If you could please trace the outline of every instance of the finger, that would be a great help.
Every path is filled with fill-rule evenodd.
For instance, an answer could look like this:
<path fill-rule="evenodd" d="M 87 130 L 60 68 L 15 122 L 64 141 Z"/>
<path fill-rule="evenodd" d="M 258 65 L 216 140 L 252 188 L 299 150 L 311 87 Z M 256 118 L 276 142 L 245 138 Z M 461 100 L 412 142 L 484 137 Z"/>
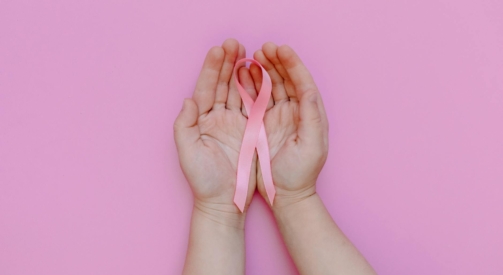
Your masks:
<path fill-rule="evenodd" d="M 296 95 L 295 90 L 292 84 L 288 74 L 282 63 L 280 61 L 277 55 L 277 51 L 278 47 L 277 45 L 271 42 L 267 42 L 262 46 L 262 50 L 267 58 L 274 66 L 279 75 L 284 79 L 283 83 L 287 96 L 291 99 L 295 99 Z"/>
<path fill-rule="evenodd" d="M 211 110 L 214 103 L 218 80 L 221 68 L 223 64 L 224 56 L 224 50 L 220 47 L 217 46 L 210 49 L 207 54 L 200 73 L 193 96 L 193 98 L 197 105 L 199 115 L 206 113 Z"/>
<path fill-rule="evenodd" d="M 198 107 L 196 103 L 193 99 L 185 99 L 183 103 L 182 109 L 176 119 L 174 123 L 174 134 L 175 142 L 179 151 L 183 151 L 184 149 L 188 148 L 198 140 L 200 136 L 199 129 L 197 124 L 198 114 Z"/>
<path fill-rule="evenodd" d="M 255 87 L 256 91 L 260 91 L 262 83 L 262 71 L 260 67 L 252 63 L 249 70 L 255 84 Z M 271 96 L 268 103 L 266 110 L 268 110 L 274 106 L 274 102 L 272 96 Z"/>
<path fill-rule="evenodd" d="M 263 50 L 257 50 L 254 55 L 254 59 L 258 61 L 264 68 L 270 76 L 272 83 L 272 95 L 274 102 L 279 102 L 283 101 L 288 100 L 288 96 L 286 92 L 285 88 L 283 84 L 283 79 L 269 59 L 265 56 Z"/>
<path fill-rule="evenodd" d="M 234 39 L 228 39 L 223 42 L 222 48 L 224 49 L 225 55 L 224 60 L 219 76 L 214 104 L 212 109 L 224 108 L 226 103 L 229 89 L 229 84 L 230 80 L 238 53 L 239 49 L 239 42 Z"/>
<path fill-rule="evenodd" d="M 256 90 L 255 89 L 255 85 L 251 76 L 249 69 L 245 67 L 241 67 L 238 72 L 240 82 L 245 91 L 249 94 L 252 99 L 255 100 L 257 96 Z M 241 100 L 242 105 L 241 108 L 243 115 L 247 117 L 247 112 Z"/>
<path fill-rule="evenodd" d="M 328 120 L 326 112 L 322 98 L 321 93 L 318 93 L 318 106 L 323 124 L 325 129 L 328 135 Z"/>
<path fill-rule="evenodd" d="M 238 111 L 241 111 L 241 98 L 237 89 L 236 83 L 235 80 L 236 74 L 235 76 L 233 72 L 230 82 L 229 87 L 229 91 L 226 105 L 227 109 Z M 246 54 L 244 46 L 241 43 L 239 46 L 238 56 L 237 60 L 239 60 L 243 58 L 245 58 Z M 239 66 L 240 68 L 245 66 L 247 64 L 243 63 L 242 62 Z"/>
<path fill-rule="evenodd" d="M 320 110 L 318 106 L 319 94 L 315 92 L 310 92 L 305 94 L 300 99 L 299 114 L 300 118 L 299 122 L 298 135 L 301 142 L 306 143 L 310 145 L 318 146 L 322 142 L 324 142 L 325 128 L 323 124 L 322 117 Z"/>
<path fill-rule="evenodd" d="M 300 101 L 303 94 L 313 91 L 318 92 L 318 90 L 312 77 L 308 70 L 302 62 L 296 53 L 287 45 L 284 45 L 279 47 L 277 51 L 280 62 L 282 63 L 288 74 L 290 79 L 295 87 L 296 96 Z"/>
<path fill-rule="evenodd" d="M 325 145 L 328 146 L 328 141 L 329 125 L 327 116 L 323 101 L 321 95 L 321 93 L 318 93 L 318 102 L 317 102 L 321 117 L 323 127 L 323 131 L 324 141 Z"/>

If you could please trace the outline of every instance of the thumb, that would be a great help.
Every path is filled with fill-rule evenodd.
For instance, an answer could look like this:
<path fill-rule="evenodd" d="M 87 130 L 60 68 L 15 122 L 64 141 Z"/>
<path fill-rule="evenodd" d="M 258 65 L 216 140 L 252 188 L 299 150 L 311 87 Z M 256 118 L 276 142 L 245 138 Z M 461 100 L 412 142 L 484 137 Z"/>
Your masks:
<path fill-rule="evenodd" d="M 194 143 L 198 139 L 200 135 L 197 123 L 198 115 L 198 109 L 197 105 L 194 100 L 188 98 L 184 100 L 182 109 L 180 112 L 174 123 L 174 136 L 175 140 L 178 150 L 182 149 L 187 145 Z"/>
<path fill-rule="evenodd" d="M 319 94 L 316 91 L 311 93 L 307 93 L 302 96 L 300 100 L 300 109 L 299 111 L 300 117 L 298 135 L 301 142 L 306 142 L 309 144 L 319 144 L 323 139 L 323 126 L 321 114 L 318 105 Z"/>

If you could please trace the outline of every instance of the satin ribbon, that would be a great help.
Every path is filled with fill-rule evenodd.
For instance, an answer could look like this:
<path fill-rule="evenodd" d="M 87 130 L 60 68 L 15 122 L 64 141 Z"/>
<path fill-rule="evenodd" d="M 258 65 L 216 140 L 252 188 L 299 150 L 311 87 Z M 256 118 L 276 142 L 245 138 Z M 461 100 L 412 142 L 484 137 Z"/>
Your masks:
<path fill-rule="evenodd" d="M 237 183 L 234 198 L 234 202 L 242 213 L 244 211 L 248 190 L 248 186 L 250 178 L 250 172 L 254 153 L 256 147 L 266 192 L 272 206 L 272 204 L 276 193 L 272 178 L 269 149 L 267 138 L 263 122 L 264 115 L 271 95 L 272 83 L 269 75 L 265 69 L 254 59 L 245 58 L 236 62 L 233 73 L 237 88 L 241 97 L 248 116 L 248 120 L 246 126 L 239 156 L 237 171 Z M 255 64 L 261 68 L 262 72 L 262 85 L 255 102 L 241 85 L 238 79 L 238 65 L 246 62 L 250 62 Z"/>

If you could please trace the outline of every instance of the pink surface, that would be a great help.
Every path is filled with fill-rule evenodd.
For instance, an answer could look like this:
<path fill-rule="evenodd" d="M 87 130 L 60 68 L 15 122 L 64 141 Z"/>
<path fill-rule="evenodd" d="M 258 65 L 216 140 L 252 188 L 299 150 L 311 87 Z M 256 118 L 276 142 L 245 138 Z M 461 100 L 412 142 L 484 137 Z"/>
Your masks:
<path fill-rule="evenodd" d="M 311 70 L 325 99 L 330 122 L 330 154 L 317 189 L 334 218 L 380 274 L 503 274 L 503 2 L 499 0 L 355 1 L 49 1 L 5 0 L 0 2 L 0 275 L 37 274 L 180 274 L 185 255 L 192 199 L 191 192 L 179 168 L 172 133 L 172 124 L 184 98 L 191 94 L 206 51 L 231 36 L 241 40 L 248 50 L 248 56 L 268 40 L 293 46 Z M 254 198 L 247 220 L 247 274 L 291 274 L 295 272 L 272 218 L 262 198 Z"/>

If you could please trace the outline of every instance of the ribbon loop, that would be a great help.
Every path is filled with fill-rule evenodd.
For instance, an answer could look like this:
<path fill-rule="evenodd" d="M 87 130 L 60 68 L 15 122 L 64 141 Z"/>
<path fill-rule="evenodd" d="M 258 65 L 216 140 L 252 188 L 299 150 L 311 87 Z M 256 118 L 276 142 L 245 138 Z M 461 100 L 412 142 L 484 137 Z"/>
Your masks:
<path fill-rule="evenodd" d="M 246 58 L 236 61 L 233 74 L 234 73 L 236 85 L 248 115 L 248 119 L 245 130 L 238 161 L 236 191 L 235 189 L 234 202 L 243 213 L 247 197 L 251 166 L 256 147 L 258 153 L 259 161 L 266 192 L 272 206 L 272 204 L 276 193 L 272 178 L 269 149 L 268 143 L 263 121 L 268 102 L 271 96 L 272 84 L 270 77 L 265 69 L 255 59 Z M 238 63 L 252 62 L 261 68 L 262 72 L 262 85 L 255 102 L 241 85 L 237 76 Z"/>

